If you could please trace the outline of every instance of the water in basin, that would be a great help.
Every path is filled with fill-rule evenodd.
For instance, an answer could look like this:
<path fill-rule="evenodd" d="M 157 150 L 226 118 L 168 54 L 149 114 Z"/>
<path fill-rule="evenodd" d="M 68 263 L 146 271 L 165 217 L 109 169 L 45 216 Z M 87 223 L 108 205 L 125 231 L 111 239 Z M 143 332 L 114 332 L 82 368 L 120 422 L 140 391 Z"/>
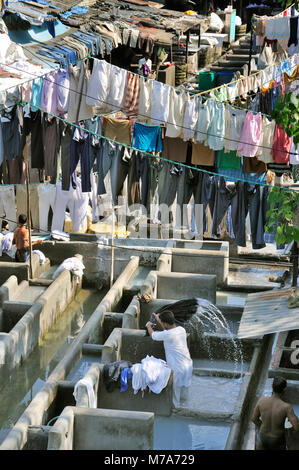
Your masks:
<path fill-rule="evenodd" d="M 230 424 L 225 422 L 213 423 L 206 421 L 201 421 L 186 417 L 171 416 L 169 417 L 155 416 L 154 421 L 154 450 L 220 450 L 224 449 L 230 428 Z"/>

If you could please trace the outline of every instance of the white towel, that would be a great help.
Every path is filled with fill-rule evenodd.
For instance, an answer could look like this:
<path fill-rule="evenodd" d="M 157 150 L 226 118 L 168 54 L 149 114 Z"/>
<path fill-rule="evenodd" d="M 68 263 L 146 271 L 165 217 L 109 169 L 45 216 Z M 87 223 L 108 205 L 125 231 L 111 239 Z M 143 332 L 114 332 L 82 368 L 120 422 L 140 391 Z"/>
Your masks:
<path fill-rule="evenodd" d="M 46 258 L 44 254 L 39 250 L 33 250 L 32 253 L 34 253 L 38 255 L 39 257 L 40 263 L 41 265 L 45 264 L 46 260 Z"/>
<path fill-rule="evenodd" d="M 86 387 L 88 395 L 88 400 L 90 409 L 91 408 L 96 408 L 96 402 L 95 395 L 91 378 L 87 377 L 79 380 L 75 385 L 73 394 L 77 402 L 78 398 L 78 387 L 82 385 Z"/>

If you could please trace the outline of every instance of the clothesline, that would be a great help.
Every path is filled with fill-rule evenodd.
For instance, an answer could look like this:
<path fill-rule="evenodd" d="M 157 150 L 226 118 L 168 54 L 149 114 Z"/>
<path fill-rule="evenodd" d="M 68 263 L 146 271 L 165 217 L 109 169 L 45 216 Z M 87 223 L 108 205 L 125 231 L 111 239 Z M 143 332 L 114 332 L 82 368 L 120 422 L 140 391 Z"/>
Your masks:
<path fill-rule="evenodd" d="M 203 170 L 205 169 L 195 167 L 190 165 L 165 158 L 165 157 L 154 155 L 151 153 L 128 145 L 102 135 L 85 128 L 83 128 L 76 124 L 70 122 L 52 113 L 47 113 L 52 116 L 67 124 L 87 133 L 93 135 L 97 137 L 116 144 L 123 147 L 139 152 L 153 159 L 157 159 L 171 163 L 175 165 L 179 165 L 186 168 L 209 174 L 220 177 L 223 176 L 224 178 L 228 176 L 227 175 L 218 171 L 217 173 L 209 170 Z M 236 177 L 235 180 L 252 184 L 252 182 L 244 178 Z M 266 187 L 273 188 L 273 185 L 268 185 L 267 183 L 259 182 L 258 185 Z M 293 192 L 293 190 L 289 188 L 277 186 L 278 187 L 289 192 Z M 18 103 L 24 107 L 25 103 Z M 40 106 L 38 109 L 45 112 Z"/>
<path fill-rule="evenodd" d="M 296 5 L 295 4 L 294 2 L 293 4 L 288 7 L 284 10 L 276 15 L 273 16 L 273 18 L 281 16 L 283 14 Z"/>
<path fill-rule="evenodd" d="M 243 80 L 246 79 L 254 77 L 274 67 L 276 67 L 284 63 L 290 59 L 286 59 L 286 61 L 283 61 L 276 64 L 271 65 L 263 69 L 253 73 L 246 77 L 243 77 L 233 81 L 213 88 L 199 93 L 194 93 L 198 96 L 205 95 L 220 89 L 224 87 L 229 87 L 230 85 L 238 83 Z M 269 81 L 261 85 L 262 86 L 268 83 L 272 80 L 269 80 Z M 294 57 L 299 56 L 299 54 L 295 54 Z"/>
<path fill-rule="evenodd" d="M 194 93 L 189 90 L 168 85 L 172 88 L 176 90 L 190 94 L 191 98 L 196 96 L 200 96 L 206 94 L 216 91 L 224 87 L 226 88 L 231 85 L 242 81 L 250 79 L 255 76 L 266 71 L 271 68 L 279 66 L 287 62 L 289 59 L 268 67 L 255 73 L 245 77 L 240 78 L 227 84 L 223 84 L 219 86 L 203 92 L 199 93 Z M 59 69 L 59 65 L 51 71 L 45 73 L 41 75 L 37 75 L 31 72 L 25 71 L 11 65 L 4 64 L 0 64 L 1 65 L 17 70 L 20 72 L 24 72 L 36 78 L 43 78 L 48 80 L 47 75 L 56 70 Z M 96 58 L 88 54 L 85 58 L 77 60 L 79 62 L 87 58 L 92 59 Z M 259 86 L 264 86 L 271 82 L 273 78 L 263 83 Z M 17 87 L 23 85 L 21 84 L 19 85 L 14 85 L 6 89 L 6 90 Z M 243 95 L 240 94 L 233 98 L 236 99 Z M 76 90 L 69 89 L 76 93 L 81 93 Z M 139 75 L 133 72 L 129 72 L 133 75 Z M 103 103 L 108 105 L 110 104 L 103 101 Z M 299 54 L 295 54 L 294 57 L 299 56 Z M 22 83 L 27 83 L 32 80 L 27 81 Z M 63 85 L 57 84 L 59 86 Z M 121 108 L 118 109 L 121 110 Z"/>
<path fill-rule="evenodd" d="M 47 80 L 67 90 L 72 91 L 86 97 L 91 98 L 93 98 L 89 95 L 81 92 L 65 86 L 66 85 L 59 84 L 55 81 L 50 81 L 46 76 L 46 80 Z M 249 110 L 246 108 L 239 108 L 235 106 L 231 105 L 234 108 L 239 109 L 250 112 L 254 114 L 260 114 L 266 116 L 268 119 L 269 115 L 267 114 Z M 186 126 L 180 125 L 178 127 L 184 130 L 194 130 L 191 128 Z M 111 112 L 115 112 L 122 111 L 123 107 L 115 107 L 115 109 Z M 225 137 L 223 138 L 227 141 L 236 142 L 241 142 L 234 139 L 230 139 L 230 138 Z M 176 123 L 167 121 L 166 121 L 162 124 L 167 125 L 176 125 Z M 37 79 L 42 77 L 38 76 L 37 76 L 31 72 L 24 72 L 35 77 Z M 113 104 L 103 100 L 99 100 L 101 103 L 113 106 L 111 105 Z M 147 118 L 148 116 L 141 114 L 138 111 L 138 115 Z M 258 146 L 261 148 L 270 149 L 270 147 L 264 146 Z M 16 70 L 20 70 L 16 67 L 12 66 L 7 66 Z M 210 133 L 208 134 L 213 137 L 219 137 L 216 135 L 214 135 Z M 43 112 L 47 113 L 47 111 L 43 109 Z M 199 134 L 203 134 L 203 133 L 199 131 L 198 130 Z M 244 143 L 246 142 L 242 142 L 240 143 Z M 2 65 L 1 62 L 0 65 Z"/>

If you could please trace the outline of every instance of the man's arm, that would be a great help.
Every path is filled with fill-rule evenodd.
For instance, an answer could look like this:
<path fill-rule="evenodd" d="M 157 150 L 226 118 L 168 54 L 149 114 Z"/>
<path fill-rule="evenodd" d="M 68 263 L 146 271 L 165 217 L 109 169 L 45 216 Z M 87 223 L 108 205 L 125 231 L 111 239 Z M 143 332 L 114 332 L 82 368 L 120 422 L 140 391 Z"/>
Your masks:
<path fill-rule="evenodd" d="M 148 321 L 145 326 L 146 326 L 148 332 L 151 337 L 152 335 L 152 334 L 154 331 L 152 327 L 153 323 L 152 323 L 149 321 Z"/>
<path fill-rule="evenodd" d="M 299 422 L 298 418 L 294 412 L 294 411 L 291 405 L 288 405 L 287 410 L 287 417 L 289 421 L 292 425 L 295 431 L 299 431 Z"/>
<path fill-rule="evenodd" d="M 259 401 L 254 409 L 252 417 L 252 422 L 259 428 L 261 426 L 262 422 L 260 418 L 261 415 L 259 407 Z"/>
<path fill-rule="evenodd" d="M 160 319 L 159 314 L 153 313 L 153 315 L 155 318 L 157 322 L 161 328 L 163 331 L 164 329 L 164 328 L 162 324 Z"/>

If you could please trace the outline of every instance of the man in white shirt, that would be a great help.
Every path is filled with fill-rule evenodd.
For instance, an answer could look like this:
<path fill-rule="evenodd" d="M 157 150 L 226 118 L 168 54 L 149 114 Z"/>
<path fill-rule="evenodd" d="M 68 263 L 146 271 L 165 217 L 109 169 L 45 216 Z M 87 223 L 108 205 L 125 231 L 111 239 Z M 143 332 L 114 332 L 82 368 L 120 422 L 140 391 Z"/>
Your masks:
<path fill-rule="evenodd" d="M 153 331 L 153 323 L 149 321 L 146 325 L 148 332 L 152 339 L 158 341 L 163 341 L 167 364 L 173 371 L 173 403 L 175 407 L 180 407 L 180 401 L 186 400 L 188 388 L 191 385 L 193 364 L 187 344 L 187 336 L 186 331 L 183 327 L 175 325 L 175 318 L 173 314 L 170 310 L 166 310 L 158 314 L 154 314 L 154 316 L 163 331 Z"/>
<path fill-rule="evenodd" d="M 138 65 L 138 70 L 139 74 L 144 75 L 142 76 L 148 77 L 152 70 L 152 62 L 148 53 L 145 53 L 143 58 L 139 60 Z"/>

